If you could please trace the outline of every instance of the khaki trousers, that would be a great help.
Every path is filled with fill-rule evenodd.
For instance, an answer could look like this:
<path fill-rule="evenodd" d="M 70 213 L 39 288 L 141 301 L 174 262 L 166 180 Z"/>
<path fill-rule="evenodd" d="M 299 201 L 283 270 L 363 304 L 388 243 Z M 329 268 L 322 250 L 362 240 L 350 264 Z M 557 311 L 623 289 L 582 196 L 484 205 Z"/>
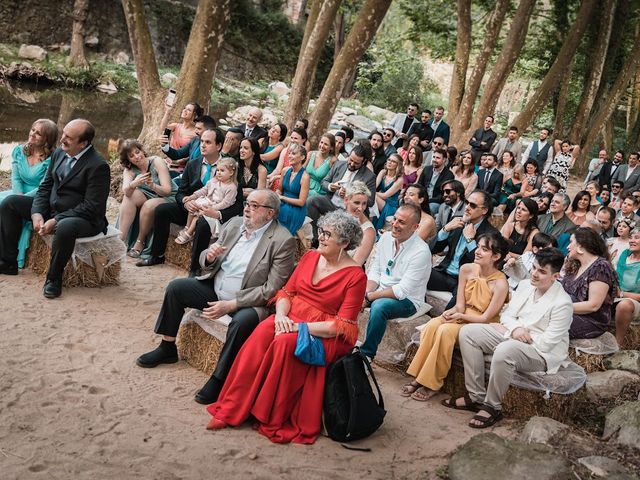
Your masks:
<path fill-rule="evenodd" d="M 491 325 L 478 324 L 476 325 L 465 325 L 461 330 L 459 336 L 459 343 L 464 365 L 465 379 L 465 385 L 470 397 L 474 402 L 483 403 L 497 410 L 501 410 L 502 399 L 508 389 L 515 372 L 535 372 L 546 371 L 546 362 L 537 352 L 533 346 L 513 339 L 506 339 Z M 484 354 L 492 354 L 489 380 L 485 387 L 485 365 Z"/>

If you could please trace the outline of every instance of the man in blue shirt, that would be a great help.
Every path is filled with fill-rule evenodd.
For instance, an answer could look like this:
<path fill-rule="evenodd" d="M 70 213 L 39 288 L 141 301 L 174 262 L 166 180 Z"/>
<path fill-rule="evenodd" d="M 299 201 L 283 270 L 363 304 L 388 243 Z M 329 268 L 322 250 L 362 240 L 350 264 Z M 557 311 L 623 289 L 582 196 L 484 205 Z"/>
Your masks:
<path fill-rule="evenodd" d="M 216 123 L 214 119 L 208 115 L 204 115 L 195 119 L 195 136 L 186 145 L 179 149 L 174 149 L 169 146 L 169 141 L 168 137 L 164 135 L 160 137 L 161 144 L 163 142 L 162 150 L 174 163 L 176 167 L 184 167 L 188 161 L 200 157 L 200 137 L 203 131 L 216 128 Z M 179 176 L 180 172 L 172 170 L 172 177 Z M 180 162 L 183 158 L 184 161 Z"/>

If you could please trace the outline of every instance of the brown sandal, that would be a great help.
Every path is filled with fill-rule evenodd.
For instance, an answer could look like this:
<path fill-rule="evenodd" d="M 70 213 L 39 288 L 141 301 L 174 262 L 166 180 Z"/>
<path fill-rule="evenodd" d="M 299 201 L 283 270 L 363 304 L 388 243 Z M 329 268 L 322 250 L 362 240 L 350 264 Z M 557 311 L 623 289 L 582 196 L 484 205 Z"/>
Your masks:
<path fill-rule="evenodd" d="M 418 383 L 414 381 L 409 383 L 402 386 L 400 393 L 401 396 L 406 397 L 411 397 L 413 393 L 421 387 L 422 386 Z"/>
<path fill-rule="evenodd" d="M 481 406 L 479 403 L 472 401 L 468 393 L 465 393 L 463 397 L 458 397 L 464 399 L 464 405 L 457 405 L 458 398 L 451 397 L 447 399 L 441 401 L 441 404 L 446 407 L 458 410 L 462 410 L 474 412 L 478 412 Z"/>
<path fill-rule="evenodd" d="M 438 391 L 432 390 L 425 387 L 421 387 L 415 391 L 411 396 L 412 399 L 417 401 L 424 402 L 428 401 L 434 396 L 440 392 Z"/>

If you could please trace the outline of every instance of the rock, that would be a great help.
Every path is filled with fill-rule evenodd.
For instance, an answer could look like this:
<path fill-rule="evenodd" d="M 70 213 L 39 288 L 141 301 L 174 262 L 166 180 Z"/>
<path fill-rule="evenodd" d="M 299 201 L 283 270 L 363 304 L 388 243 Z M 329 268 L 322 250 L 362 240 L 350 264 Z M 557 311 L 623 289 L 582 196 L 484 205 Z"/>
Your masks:
<path fill-rule="evenodd" d="M 163 84 L 167 84 L 174 85 L 178 78 L 178 76 L 170 72 L 167 72 L 161 76 L 161 81 Z"/>
<path fill-rule="evenodd" d="M 92 36 L 85 37 L 85 41 L 84 42 L 85 46 L 90 47 L 95 47 L 99 44 L 99 40 L 97 36 L 96 35 L 92 35 Z"/>
<path fill-rule="evenodd" d="M 636 374 L 640 374 L 640 351 L 634 350 L 624 350 L 617 352 L 604 360 L 604 367 L 609 370 L 614 369 L 623 370 L 635 373 Z"/>
<path fill-rule="evenodd" d="M 45 49 L 39 46 L 35 45 L 28 45 L 22 44 L 19 49 L 18 55 L 20 58 L 41 61 L 45 60 L 47 57 L 47 53 Z"/>
<path fill-rule="evenodd" d="M 285 95 L 289 95 L 291 90 L 285 83 L 280 81 L 275 81 L 277 82 L 272 82 L 268 87 L 270 92 L 274 93 L 276 96 L 281 97 Z"/>
<path fill-rule="evenodd" d="M 640 449 L 640 401 L 627 402 L 611 410 L 606 416 L 603 437 L 610 440 L 612 439 L 617 443 Z"/>
<path fill-rule="evenodd" d="M 278 118 L 275 113 L 271 109 L 263 109 L 263 115 L 259 125 L 267 129 L 271 128 L 274 124 L 278 123 Z"/>
<path fill-rule="evenodd" d="M 70 51 L 70 45 L 66 44 L 62 45 L 61 44 L 59 51 L 64 54 L 68 54 Z"/>
<path fill-rule="evenodd" d="M 528 421 L 519 437 L 519 441 L 526 443 L 535 443 L 548 444 L 553 437 L 565 433 L 569 430 L 568 426 L 551 418 L 535 416 Z"/>
<path fill-rule="evenodd" d="M 534 477 L 538 480 L 564 480 L 572 477 L 569 461 L 550 447 L 540 444 L 525 444 L 504 439 L 493 433 L 486 433 L 475 436 L 471 439 L 454 454 L 449 462 L 448 475 L 451 480 L 489 480 Z"/>
<path fill-rule="evenodd" d="M 109 82 L 100 84 L 95 88 L 100 92 L 110 94 L 116 93 L 118 90 L 116 86 L 110 81 Z"/>
<path fill-rule="evenodd" d="M 587 374 L 586 386 L 585 385 L 588 398 L 593 401 L 605 399 L 615 399 L 620 393 L 625 386 L 638 382 L 640 382 L 640 377 L 632 373 L 620 370 L 609 370 L 602 372 L 594 372 Z"/>
<path fill-rule="evenodd" d="M 224 125 L 228 125 L 228 123 L 226 119 L 220 119 L 218 122 L 219 124 Z"/>
<path fill-rule="evenodd" d="M 623 474 L 628 472 L 618 461 L 606 457 L 598 456 L 589 456 L 587 457 L 579 458 L 578 462 L 589 470 L 594 475 L 600 477 L 608 477 L 614 474 Z"/>
<path fill-rule="evenodd" d="M 385 122 L 389 122 L 395 115 L 395 112 L 373 105 L 368 105 L 364 110 L 369 114 L 378 117 L 382 117 Z"/>
<path fill-rule="evenodd" d="M 368 133 L 376 129 L 376 123 L 370 119 L 364 116 L 360 115 L 351 115 L 346 118 L 347 124 L 353 128 Z"/>
<path fill-rule="evenodd" d="M 357 113 L 358 112 L 354 109 L 349 107 L 341 107 L 337 110 L 347 116 L 352 115 L 356 115 Z"/>
<path fill-rule="evenodd" d="M 125 65 L 129 63 L 130 62 L 130 58 L 128 54 L 123 51 L 119 51 L 114 57 L 114 62 L 119 65 Z"/>

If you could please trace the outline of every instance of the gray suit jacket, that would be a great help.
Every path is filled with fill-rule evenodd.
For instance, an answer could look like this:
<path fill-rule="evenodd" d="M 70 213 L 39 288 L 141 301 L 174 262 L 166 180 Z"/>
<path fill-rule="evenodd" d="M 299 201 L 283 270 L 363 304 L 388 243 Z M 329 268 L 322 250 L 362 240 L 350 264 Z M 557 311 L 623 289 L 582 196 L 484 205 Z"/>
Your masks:
<path fill-rule="evenodd" d="M 241 290 L 237 292 L 236 297 L 238 308 L 253 307 L 259 315 L 260 321 L 270 315 L 266 304 L 286 282 L 293 271 L 296 251 L 296 241 L 287 230 L 275 218 L 272 223 L 266 230 L 250 260 L 242 281 Z M 203 280 L 214 277 L 220 269 L 221 265 L 229 252 L 240 238 L 243 221 L 243 217 L 234 217 L 225 224 L 220 237 L 217 242 L 227 249 L 209 265 L 206 264 L 206 249 L 201 253 L 200 263 L 203 268 L 203 275 L 197 278 Z"/>
<path fill-rule="evenodd" d="M 617 168 L 612 177 L 611 181 L 612 183 L 617 180 L 624 182 L 624 190 L 629 192 L 633 192 L 635 190 L 640 189 L 640 165 L 637 165 L 627 180 L 626 178 L 628 170 L 628 164 L 624 164 Z"/>
<path fill-rule="evenodd" d="M 335 193 L 329 190 L 329 184 L 334 183 L 342 179 L 347 169 L 347 161 L 336 161 L 325 178 L 321 182 L 322 187 L 327 193 L 327 198 L 332 198 Z M 353 181 L 361 181 L 366 184 L 371 193 L 368 203 L 369 207 L 373 206 L 376 189 L 376 175 L 364 165 L 356 172 Z"/>

